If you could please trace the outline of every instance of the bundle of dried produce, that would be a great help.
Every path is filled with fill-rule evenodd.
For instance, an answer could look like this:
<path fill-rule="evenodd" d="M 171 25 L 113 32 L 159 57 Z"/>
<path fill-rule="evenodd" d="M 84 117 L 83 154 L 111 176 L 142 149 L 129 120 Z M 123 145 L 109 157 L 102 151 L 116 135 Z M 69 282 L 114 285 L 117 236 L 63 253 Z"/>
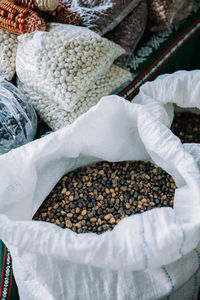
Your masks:
<path fill-rule="evenodd" d="M 80 25 L 81 21 L 81 18 L 75 13 L 70 10 L 69 9 L 66 4 L 59 1 L 59 4 L 55 11 L 50 11 L 46 12 L 42 15 L 44 15 L 45 19 L 49 21 L 50 22 L 54 22 L 66 24 L 77 25 L 77 26 Z"/>
<path fill-rule="evenodd" d="M 37 13 L 25 7 L 22 7 L 14 4 L 5 0 L 4 0 L 0 2 L 0 28 L 15 34 L 19 34 L 30 33 L 34 31 L 39 30 L 44 31 L 46 28 L 46 24 L 44 18 L 40 17 Z"/>
<path fill-rule="evenodd" d="M 42 0 L 14 0 L 14 3 L 25 6 L 28 8 L 33 9 L 38 9 L 42 11 L 53 11 L 58 7 L 59 1 L 60 0 L 50 0 L 46 1 Z"/>

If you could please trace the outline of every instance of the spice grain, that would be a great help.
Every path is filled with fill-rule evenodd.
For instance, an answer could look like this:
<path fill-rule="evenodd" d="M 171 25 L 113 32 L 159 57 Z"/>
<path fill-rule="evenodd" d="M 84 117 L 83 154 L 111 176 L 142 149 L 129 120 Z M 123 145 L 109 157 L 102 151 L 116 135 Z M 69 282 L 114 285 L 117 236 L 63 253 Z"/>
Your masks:
<path fill-rule="evenodd" d="M 141 213 L 156 207 L 173 206 L 174 193 L 176 188 L 173 178 L 163 170 L 155 167 L 152 163 L 148 162 L 118 162 L 114 163 L 106 162 L 101 162 L 87 167 L 83 167 L 69 173 L 62 178 L 51 192 L 38 210 L 33 218 L 34 220 L 54 222 L 59 219 L 60 223 L 55 223 L 63 228 L 72 228 L 73 231 L 78 233 L 93 232 L 99 234 L 108 230 L 112 230 L 117 223 L 124 218 L 137 213 Z M 61 193 L 63 186 L 73 195 L 78 194 L 77 200 L 74 196 L 73 202 L 69 201 L 69 197 Z M 117 180 L 118 189 L 116 193 L 112 193 L 114 179 Z M 57 210 L 53 210 L 54 204 L 58 204 Z M 92 186 L 88 188 L 87 183 L 92 182 Z M 77 187 L 72 186 L 77 181 Z M 64 211 L 62 217 L 60 211 Z M 103 174 L 98 171 L 104 170 Z M 115 174 L 114 178 L 111 176 Z"/>

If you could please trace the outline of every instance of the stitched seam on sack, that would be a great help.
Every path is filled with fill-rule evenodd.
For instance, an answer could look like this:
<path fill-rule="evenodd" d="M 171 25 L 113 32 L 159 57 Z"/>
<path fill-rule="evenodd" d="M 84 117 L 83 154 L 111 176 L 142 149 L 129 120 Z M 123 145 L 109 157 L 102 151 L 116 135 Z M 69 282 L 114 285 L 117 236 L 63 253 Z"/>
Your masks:
<path fill-rule="evenodd" d="M 198 293 L 197 288 L 198 288 L 198 284 L 196 283 L 198 283 L 197 279 L 198 280 L 197 276 L 199 271 L 198 269 L 197 272 L 195 274 L 194 290 L 192 297 L 192 300 L 196 299 L 195 298 L 196 292 Z M 200 253 L 196 247 L 194 250 L 193 248 L 194 253 L 197 255 L 199 268 L 200 268 Z"/>
<path fill-rule="evenodd" d="M 163 270 L 163 271 L 165 275 L 165 276 L 168 280 L 168 281 L 170 284 L 171 289 L 170 294 L 174 289 L 174 283 L 172 278 L 164 265 L 160 268 Z M 168 295 L 167 300 L 170 300 L 170 295 Z"/>
<path fill-rule="evenodd" d="M 181 224 L 179 224 L 179 225 L 181 229 L 182 235 L 182 239 L 179 250 L 178 251 L 181 257 L 183 257 L 184 253 L 183 255 L 183 249 L 182 251 L 184 244 L 184 243 L 186 239 L 186 234 L 184 230 L 183 229 Z M 177 224 L 176 216 L 175 215 L 174 220 L 175 224 Z"/>
<path fill-rule="evenodd" d="M 197 20 L 194 24 L 183 33 L 168 49 L 152 64 L 145 72 L 128 87 L 118 95 L 122 96 L 127 92 L 139 81 L 143 78 L 145 74 L 148 75 L 149 71 L 152 69 L 153 65 L 155 69 L 155 65 L 159 62 L 159 60 L 163 59 L 164 56 L 165 58 L 165 53 L 166 55 L 169 51 L 172 52 L 173 48 L 175 48 L 177 44 L 186 39 L 186 35 L 189 39 L 190 38 L 190 34 L 194 32 L 194 30 L 198 29 L 199 25 L 199 20 Z"/>
<path fill-rule="evenodd" d="M 148 268 L 148 263 L 149 265 L 148 258 L 147 243 L 145 237 L 145 232 L 144 223 L 143 216 L 144 215 L 140 214 L 140 218 L 141 222 L 142 230 L 143 246 L 144 250 L 144 257 L 145 261 L 144 263 L 145 269 Z"/>

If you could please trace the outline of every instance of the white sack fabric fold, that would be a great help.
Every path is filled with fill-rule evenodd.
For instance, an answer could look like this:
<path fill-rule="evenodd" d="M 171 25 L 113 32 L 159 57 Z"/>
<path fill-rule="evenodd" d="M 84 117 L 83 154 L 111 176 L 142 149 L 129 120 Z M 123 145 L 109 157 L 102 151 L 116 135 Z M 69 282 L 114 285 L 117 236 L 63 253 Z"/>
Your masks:
<path fill-rule="evenodd" d="M 154 101 L 163 105 L 174 103 L 175 104 L 182 108 L 196 108 L 200 109 L 200 70 L 196 70 L 192 71 L 178 71 L 172 74 L 165 74 L 157 77 L 154 81 L 150 82 L 146 82 L 140 89 L 139 93 L 133 100 L 134 103 L 147 104 L 151 107 L 151 102 L 155 102 Z M 167 108 L 168 114 L 169 112 Z"/>
<path fill-rule="evenodd" d="M 19 289 L 20 299 L 25 300 L 53 299 L 58 300 L 84 299 L 88 300 L 113 299 L 119 300 L 128 299 L 158 299 L 172 292 L 178 291 L 183 283 L 188 282 L 198 269 L 199 264 L 197 256 L 192 249 L 198 246 L 200 238 L 200 172 L 194 157 L 185 151 L 184 147 L 180 142 L 162 122 L 169 125 L 169 118 L 163 106 L 153 105 L 148 108 L 138 104 L 132 104 L 117 96 L 103 97 L 100 102 L 80 117 L 72 124 L 39 140 L 30 143 L 1 156 L 0 161 L 1 170 L 0 175 L 0 237 L 6 244 L 10 250 L 13 258 L 14 273 Z M 174 208 L 157 208 L 144 213 L 131 216 L 123 220 L 115 227 L 113 231 L 98 235 L 91 233 L 77 234 L 68 229 L 62 229 L 53 224 L 32 221 L 32 217 L 45 198 L 63 175 L 80 166 L 87 165 L 100 160 L 116 161 L 133 160 L 151 160 L 173 176 L 178 186 L 175 195 Z M 165 273 L 166 264 L 176 272 L 178 268 L 182 277 L 174 275 L 172 288 Z M 183 262 L 191 258 L 186 266 L 191 277 L 187 277 L 182 270 Z"/>

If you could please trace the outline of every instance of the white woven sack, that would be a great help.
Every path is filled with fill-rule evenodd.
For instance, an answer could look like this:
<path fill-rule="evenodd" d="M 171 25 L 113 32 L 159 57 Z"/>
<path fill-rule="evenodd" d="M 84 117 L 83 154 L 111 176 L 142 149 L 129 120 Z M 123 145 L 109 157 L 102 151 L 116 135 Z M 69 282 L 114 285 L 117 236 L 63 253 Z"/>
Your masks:
<path fill-rule="evenodd" d="M 154 81 L 150 82 L 146 82 L 140 89 L 139 94 L 131 101 L 135 103 L 144 104 L 150 106 L 152 102 L 157 102 L 165 106 L 165 107 L 172 122 L 173 118 L 173 113 L 172 104 L 176 104 L 180 109 L 186 109 L 190 111 L 199 113 L 200 105 L 200 70 L 195 70 L 191 71 L 178 71 L 172 74 L 165 74 L 157 77 Z"/>
<path fill-rule="evenodd" d="M 200 172 L 193 156 L 186 152 L 179 139 L 174 136 L 168 128 L 170 121 L 166 112 L 162 106 L 152 104 L 147 110 L 145 106 L 130 103 L 117 96 L 109 96 L 104 98 L 96 105 L 70 125 L 41 139 L 14 150 L 0 157 L 0 237 L 10 249 L 13 260 L 14 272 L 21 300 L 80 300 L 126 300 L 133 299 L 146 300 L 165 299 L 169 295 L 171 300 L 180 300 L 197 299 L 197 292 L 199 285 L 200 245 L 198 246 L 200 239 Z M 152 160 L 173 176 L 178 186 L 175 195 L 174 209 L 170 208 L 158 208 L 126 218 L 120 222 L 113 231 L 98 235 L 91 233 L 77 235 L 69 229 L 62 229 L 56 225 L 43 222 L 31 221 L 32 217 L 45 198 L 60 178 L 68 172 L 80 166 L 86 165 L 100 160 L 117 161 L 130 160 Z"/>

